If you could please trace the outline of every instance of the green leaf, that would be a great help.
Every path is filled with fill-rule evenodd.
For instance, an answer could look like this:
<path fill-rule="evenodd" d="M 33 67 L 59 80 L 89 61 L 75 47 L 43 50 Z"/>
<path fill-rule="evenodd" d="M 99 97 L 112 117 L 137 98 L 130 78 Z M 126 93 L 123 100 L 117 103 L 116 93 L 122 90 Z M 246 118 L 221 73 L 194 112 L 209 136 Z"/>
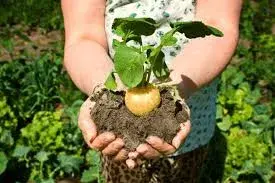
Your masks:
<path fill-rule="evenodd" d="M 157 24 L 154 19 L 148 18 L 138 18 L 129 17 L 125 18 L 116 18 L 112 26 L 112 29 L 114 29 L 116 34 L 120 35 L 120 36 L 124 37 L 128 34 L 138 36 L 144 35 L 147 36 L 151 35 L 155 32 L 157 25 Z"/>
<path fill-rule="evenodd" d="M 38 152 L 35 156 L 36 159 L 41 162 L 44 162 L 48 160 L 48 156 L 50 153 L 43 151 L 39 151 L 41 152 Z"/>
<path fill-rule="evenodd" d="M 223 35 L 223 33 L 219 30 L 213 27 L 209 26 L 206 25 L 199 21 L 194 21 L 190 22 L 181 22 L 171 23 L 170 26 L 177 31 L 181 33 L 184 33 L 186 37 L 191 39 L 192 38 L 204 37 L 206 36 L 213 35 L 218 37 L 222 37 Z"/>
<path fill-rule="evenodd" d="M 111 90 L 115 90 L 117 86 L 116 80 L 115 79 L 114 72 L 111 72 L 108 77 L 104 84 L 107 89 Z"/>
<path fill-rule="evenodd" d="M 17 145 L 14 151 L 12 156 L 14 157 L 18 157 L 18 158 L 26 156 L 30 151 L 31 149 L 32 148 L 28 146 L 18 145 Z"/>
<path fill-rule="evenodd" d="M 89 183 L 94 181 L 98 181 L 97 180 L 99 176 L 99 171 L 98 167 L 93 167 L 95 166 L 91 167 L 87 170 L 84 170 L 83 175 L 82 173 L 81 179 L 80 181 L 84 183 Z"/>
<path fill-rule="evenodd" d="M 142 81 L 143 77 L 144 69 L 143 64 L 145 63 L 146 59 L 145 55 L 142 53 L 138 52 L 138 50 L 134 48 L 126 46 L 118 46 L 116 50 L 114 58 L 115 69 L 121 80 L 126 86 L 131 88 L 136 86 Z"/>
<path fill-rule="evenodd" d="M 80 166 L 83 162 L 83 158 L 75 155 L 71 155 L 59 154 L 58 157 L 58 161 L 60 162 L 60 166 L 62 170 L 63 170 L 67 173 L 73 173 L 74 171 L 78 171 L 80 170 Z"/>
<path fill-rule="evenodd" d="M 152 69 L 154 74 L 160 81 L 164 81 L 165 80 L 169 77 L 170 73 L 170 72 L 167 65 L 166 65 L 164 57 L 165 57 L 164 53 L 161 51 L 160 50 L 159 54 L 156 55 L 156 58 L 152 66 Z"/>
<path fill-rule="evenodd" d="M 0 143 L 4 144 L 8 146 L 12 146 L 14 143 L 14 138 L 13 140 L 12 134 L 10 130 L 2 130 L 1 133 L 0 139 Z"/>
<path fill-rule="evenodd" d="M 122 45 L 123 42 L 121 42 L 115 39 L 113 39 L 112 45 L 113 49 L 115 49 L 119 46 Z"/>
<path fill-rule="evenodd" d="M 99 166 L 100 164 L 100 157 L 99 153 L 93 150 L 89 150 L 86 155 L 86 160 L 88 164 L 88 165 L 95 166 Z"/>
<path fill-rule="evenodd" d="M 165 35 L 161 37 L 161 44 L 164 46 L 172 46 L 176 44 L 177 40 L 174 36 L 173 38 L 173 36 L 175 32 L 176 31 L 172 30 L 168 32 L 165 34 Z"/>
<path fill-rule="evenodd" d="M 8 160 L 8 159 L 4 152 L 0 152 L 0 175 L 5 171 L 7 166 Z"/>
<path fill-rule="evenodd" d="M 231 117 L 227 115 L 227 116 L 224 117 L 222 121 L 223 122 L 217 123 L 217 127 L 218 126 L 220 130 L 225 131 L 229 130 L 230 126 L 231 128 L 232 123 L 230 118 Z"/>

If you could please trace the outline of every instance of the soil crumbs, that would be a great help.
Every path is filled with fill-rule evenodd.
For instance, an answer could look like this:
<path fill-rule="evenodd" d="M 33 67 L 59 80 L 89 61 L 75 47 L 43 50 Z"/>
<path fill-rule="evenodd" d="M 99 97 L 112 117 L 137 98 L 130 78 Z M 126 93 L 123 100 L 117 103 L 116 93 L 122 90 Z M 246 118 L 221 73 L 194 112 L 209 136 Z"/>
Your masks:
<path fill-rule="evenodd" d="M 96 124 L 99 132 L 101 133 L 104 132 L 109 131 L 113 132 L 116 136 L 121 137 L 125 142 L 125 148 L 132 151 L 140 144 L 145 142 L 146 138 L 149 136 L 157 136 L 163 139 L 167 142 L 171 144 L 172 140 L 180 129 L 180 123 L 186 122 L 188 118 L 188 113 L 182 106 L 179 102 L 175 102 L 170 92 L 166 89 L 161 89 L 161 102 L 160 106 L 148 114 L 140 117 L 136 116 L 129 111 L 126 107 L 124 101 L 125 92 L 114 92 L 106 90 L 103 90 L 92 97 L 91 96 L 91 100 L 96 102 L 96 103 L 91 113 L 92 118 Z"/>

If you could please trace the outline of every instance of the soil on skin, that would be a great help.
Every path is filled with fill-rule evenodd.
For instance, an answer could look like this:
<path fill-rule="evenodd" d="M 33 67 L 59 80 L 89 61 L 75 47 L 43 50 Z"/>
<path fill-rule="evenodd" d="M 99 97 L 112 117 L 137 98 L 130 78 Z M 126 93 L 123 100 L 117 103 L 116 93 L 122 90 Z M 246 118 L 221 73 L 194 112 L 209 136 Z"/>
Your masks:
<path fill-rule="evenodd" d="M 107 90 L 103 90 L 99 93 L 91 98 L 91 100 L 96 102 L 96 103 L 91 113 L 92 118 L 96 124 L 98 129 L 100 133 L 108 131 L 114 132 L 115 135 L 124 139 L 125 143 L 125 148 L 130 150 L 134 150 L 139 144 L 144 143 L 146 138 L 149 136 L 157 136 L 163 138 L 166 142 L 171 143 L 173 139 L 179 130 L 181 123 L 185 122 L 188 118 L 188 114 L 184 107 L 179 103 L 174 101 L 172 96 L 167 89 L 161 89 L 161 96 L 162 100 L 160 106 L 151 112 L 147 115 L 139 117 L 131 113 L 126 107 L 124 103 L 124 92 L 112 92 Z"/>

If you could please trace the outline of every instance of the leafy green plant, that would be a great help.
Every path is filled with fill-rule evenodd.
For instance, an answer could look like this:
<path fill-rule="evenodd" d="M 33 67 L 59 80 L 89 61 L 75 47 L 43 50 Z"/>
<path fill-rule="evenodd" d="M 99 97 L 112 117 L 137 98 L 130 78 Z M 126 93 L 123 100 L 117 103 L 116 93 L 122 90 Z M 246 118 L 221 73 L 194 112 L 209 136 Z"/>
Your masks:
<path fill-rule="evenodd" d="M 8 104 L 7 103 L 6 97 L 0 95 L 0 175 L 4 172 L 7 167 L 9 159 L 10 159 L 10 153 L 15 142 L 15 134 L 18 121 L 15 115 Z"/>
<path fill-rule="evenodd" d="M 75 87 L 63 68 L 61 57 L 60 55 L 48 53 L 43 55 L 37 60 L 32 62 L 20 61 L 7 62 L 1 63 L 0 72 L 0 92 L 2 95 L 7 96 L 7 101 L 16 115 L 23 119 L 32 118 L 37 111 L 52 111 L 62 103 L 64 105 L 71 105 L 75 100 L 83 98 L 83 94 Z"/>
<path fill-rule="evenodd" d="M 248 79 L 243 71 L 240 70 L 236 67 L 229 66 L 226 71 L 222 75 L 219 89 L 219 93 L 217 103 L 217 125 L 220 130 L 223 131 L 223 135 L 227 141 L 227 155 L 225 161 L 225 171 L 223 177 L 225 182 L 244 182 L 261 181 L 268 182 L 273 175 L 272 166 L 272 146 L 274 145 L 272 139 L 272 132 L 275 126 L 274 120 L 272 112 L 272 107 L 271 103 L 262 103 L 261 101 L 263 96 L 259 87 L 254 87 L 249 83 L 247 81 Z"/>
<path fill-rule="evenodd" d="M 226 171 L 224 176 L 227 177 L 225 182 L 229 182 L 233 180 L 237 181 L 240 179 L 245 179 L 245 177 L 249 177 L 249 175 L 253 174 L 259 176 L 259 180 L 266 182 L 268 182 L 272 176 L 272 170 L 271 172 L 272 166 L 271 155 L 268 144 L 264 143 L 264 141 L 253 134 L 249 135 L 245 130 L 241 130 L 238 128 L 232 128 L 229 135 L 227 139 L 228 141 L 228 152 L 226 160 L 225 169 Z"/>
<path fill-rule="evenodd" d="M 63 28 L 62 17 L 60 10 L 60 1 L 40 0 L 42 1 L 31 0 L 25 1 L 10 0 L 1 2 L 0 11 L 0 22 L 1 26 L 0 35 L 0 54 L 9 53 L 13 58 L 12 62 L 0 62 L 0 182 L 7 182 L 5 178 L 12 178 L 11 182 L 26 182 L 31 179 L 35 182 L 52 183 L 59 178 L 68 177 L 74 177 L 84 182 L 101 182 L 98 154 L 93 151 L 87 151 L 80 132 L 77 126 L 77 114 L 83 98 L 79 91 L 75 88 L 63 69 L 61 63 L 63 51 L 60 45 L 54 46 L 46 50 L 38 58 L 34 58 L 27 54 L 22 53 L 19 58 L 14 58 L 14 48 L 15 44 L 11 38 L 15 34 L 24 40 L 25 32 L 14 27 L 19 23 L 33 27 L 42 27 L 48 30 Z M 203 182 L 271 182 L 275 179 L 269 179 L 273 172 L 274 178 L 275 152 L 274 143 L 275 139 L 274 116 L 275 107 L 274 92 L 274 36 L 271 29 L 274 23 L 274 4 L 269 0 L 253 1 L 245 0 L 240 27 L 241 39 L 233 64 L 221 76 L 217 106 L 217 120 L 218 124 L 217 131 L 223 131 L 212 140 L 213 144 L 210 149 L 212 155 L 208 162 L 206 178 Z M 64 109 L 63 115 L 55 122 L 63 124 L 58 129 L 57 138 L 64 137 L 59 149 L 48 144 L 47 148 L 42 144 L 33 142 L 30 134 L 25 136 L 23 142 L 20 130 L 28 124 L 32 124 L 34 116 L 41 116 L 35 119 L 44 119 L 40 122 L 45 124 L 42 133 L 52 126 L 46 121 L 54 118 L 54 112 L 58 108 Z M 141 47 L 146 59 L 153 53 L 149 45 L 139 45 L 140 38 L 131 35 L 127 42 L 127 46 L 131 47 L 132 42 L 137 42 L 133 49 L 141 53 Z M 34 79 L 36 68 L 42 73 L 38 73 L 40 80 L 47 89 L 36 86 Z M 55 88 L 55 92 L 49 92 L 53 96 L 59 96 L 58 100 L 52 99 L 45 91 L 51 88 Z M 44 105 L 38 105 L 30 112 L 35 101 L 44 101 Z M 159 76 L 167 77 L 168 70 L 159 70 Z M 42 99 L 38 99 L 39 95 L 28 97 L 38 91 L 42 95 L 48 95 Z M 56 79 L 48 78 L 48 82 L 53 84 L 45 84 L 42 78 L 47 77 L 56 77 Z M 114 82 L 108 82 L 109 88 L 115 88 Z M 114 41 L 114 47 L 120 46 L 120 42 Z M 46 141 L 55 140 L 52 134 Z M 108 81 L 112 80 L 116 73 L 110 75 Z M 40 132 L 35 129 L 34 133 L 39 137 Z M 36 121 L 34 126 L 44 126 Z M 67 159 L 76 166 L 67 163 Z M 36 67 L 34 61 L 40 62 Z M 48 110 L 48 112 L 38 112 L 41 110 Z M 56 150 L 48 151 L 49 147 Z M 152 32 L 152 27 L 147 30 Z M 32 32 L 33 28 L 27 31 Z M 22 92 L 27 87 L 26 92 Z M 44 65 L 47 69 L 43 69 Z"/>
<path fill-rule="evenodd" d="M 121 36 L 122 41 L 116 40 L 113 41 L 113 45 L 115 49 L 115 54 L 114 59 L 115 69 L 108 78 L 105 84 L 107 88 L 112 89 L 116 87 L 114 73 L 117 73 L 122 82 L 128 87 L 131 88 L 139 86 L 146 86 L 150 81 L 151 72 L 153 72 L 157 79 L 163 82 L 169 77 L 170 72 L 164 60 L 164 54 L 161 49 L 165 46 L 172 46 L 176 44 L 177 40 L 173 35 L 177 33 L 185 34 L 186 38 L 191 38 L 204 37 L 209 35 L 222 36 L 223 34 L 218 30 L 213 27 L 204 25 L 202 22 L 179 22 L 170 24 L 171 30 L 165 34 L 163 36 L 159 45 L 155 47 L 150 45 L 144 46 L 141 41 L 141 36 L 148 36 L 152 35 L 160 24 L 150 18 L 134 18 L 131 17 L 127 18 L 119 18 L 115 19 L 112 28 L 117 35 Z M 140 45 L 136 47 L 127 45 L 129 41 L 134 41 Z"/>
<path fill-rule="evenodd" d="M 80 181 L 84 183 L 88 183 L 96 181 L 99 183 L 103 182 L 103 177 L 101 175 L 101 167 L 99 153 L 95 152 L 96 151 L 89 150 L 86 154 L 86 158 L 87 164 L 89 168 L 83 171 L 82 176 Z"/>
<path fill-rule="evenodd" d="M 105 83 L 106 89 L 115 90 L 117 85 L 115 75 L 116 73 L 124 85 L 128 88 L 125 95 L 125 105 L 134 115 L 141 116 L 150 112 L 160 104 L 161 99 L 159 89 L 150 82 L 151 74 L 153 74 L 157 80 L 163 83 L 169 78 L 170 71 L 164 60 L 165 55 L 162 50 L 163 47 L 168 46 L 174 46 L 177 42 L 177 38 L 173 36 L 176 33 L 184 34 L 188 38 L 192 38 L 203 37 L 211 35 L 222 37 L 223 36 L 222 32 L 213 27 L 209 26 L 197 21 L 191 22 L 182 22 L 170 23 L 171 30 L 164 34 L 160 40 L 160 44 L 156 46 L 150 45 L 142 45 L 142 36 L 151 36 L 161 24 L 150 18 L 136 18 L 130 17 L 126 18 L 116 18 L 113 23 L 112 28 L 115 34 L 120 35 L 121 40 L 113 39 L 113 46 L 115 51 L 114 60 L 114 70 L 109 75 Z M 137 106 L 144 106 L 142 108 Z"/>
<path fill-rule="evenodd" d="M 72 175 L 80 171 L 80 168 L 83 163 L 83 158 L 81 154 L 83 153 L 82 146 L 83 143 L 81 137 L 80 133 L 77 133 L 78 138 L 74 139 L 71 137 L 73 133 L 67 130 L 65 126 L 69 124 L 62 121 L 62 111 L 58 111 L 54 112 L 38 112 L 31 123 L 25 127 L 21 129 L 21 134 L 13 153 L 13 157 L 24 163 L 26 167 L 30 169 L 30 175 L 28 179 L 38 181 L 53 179 L 56 177 L 63 177 L 66 175 Z M 69 136 L 70 141 L 66 140 Z M 74 129 L 78 128 L 75 125 Z"/>

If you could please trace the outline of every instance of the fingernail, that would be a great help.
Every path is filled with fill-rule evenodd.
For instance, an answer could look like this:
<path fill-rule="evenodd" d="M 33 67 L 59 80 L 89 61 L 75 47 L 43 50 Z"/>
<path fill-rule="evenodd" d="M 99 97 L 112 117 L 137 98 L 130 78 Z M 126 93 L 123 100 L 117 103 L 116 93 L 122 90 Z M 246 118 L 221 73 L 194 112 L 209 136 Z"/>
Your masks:
<path fill-rule="evenodd" d="M 118 143 L 114 144 L 113 148 L 116 149 L 120 149 L 124 147 L 124 144 L 122 143 Z"/>
<path fill-rule="evenodd" d="M 181 144 L 179 139 L 176 137 L 175 136 L 174 145 L 177 150 Z"/>

